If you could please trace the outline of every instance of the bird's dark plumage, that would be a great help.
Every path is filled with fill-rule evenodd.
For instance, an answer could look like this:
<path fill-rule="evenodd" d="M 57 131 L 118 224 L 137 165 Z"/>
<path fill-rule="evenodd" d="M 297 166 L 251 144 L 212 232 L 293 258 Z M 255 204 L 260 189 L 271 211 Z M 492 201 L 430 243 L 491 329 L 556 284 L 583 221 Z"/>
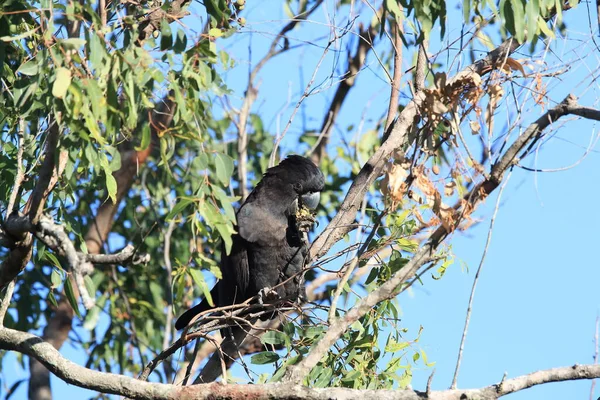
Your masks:
<path fill-rule="evenodd" d="M 233 236 L 231 253 L 227 255 L 223 248 L 221 263 L 222 278 L 210 292 L 217 307 L 240 303 L 256 295 L 265 288 L 273 288 L 281 298 L 297 299 L 305 294 L 302 273 L 308 252 L 308 245 L 295 214 L 302 205 L 314 209 L 318 203 L 318 197 L 324 186 L 324 175 L 309 159 L 295 155 L 287 158 L 278 165 L 268 169 L 264 176 L 237 212 L 237 225 L 238 233 Z M 206 299 L 183 314 L 176 321 L 176 329 L 182 329 L 188 325 L 194 316 L 211 308 Z M 284 285 L 276 286 L 285 281 Z"/>

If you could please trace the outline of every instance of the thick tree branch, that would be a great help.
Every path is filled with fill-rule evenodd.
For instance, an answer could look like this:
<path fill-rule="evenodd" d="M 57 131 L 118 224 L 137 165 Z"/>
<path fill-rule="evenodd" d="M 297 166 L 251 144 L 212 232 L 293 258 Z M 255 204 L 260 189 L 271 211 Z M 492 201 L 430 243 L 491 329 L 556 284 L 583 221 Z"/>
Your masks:
<path fill-rule="evenodd" d="M 36 223 L 41 215 L 47 198 L 56 184 L 66 165 L 68 153 L 64 150 L 60 151 L 58 155 L 56 154 L 58 147 L 60 132 L 59 126 L 55 123 L 49 128 L 44 153 L 44 160 L 39 171 L 39 177 L 35 187 L 26 205 L 24 210 L 34 224 Z M 25 268 L 31 257 L 33 240 L 30 234 L 20 237 L 17 242 L 0 266 L 0 290 L 10 282 Z"/>
<path fill-rule="evenodd" d="M 151 35 L 156 30 L 160 30 L 161 20 L 166 19 L 169 23 L 181 19 L 190 13 L 181 9 L 191 0 L 174 0 L 169 3 L 169 10 L 163 10 L 161 6 L 156 7 L 147 15 L 145 20 L 140 22 L 139 26 L 140 26 L 138 38 L 139 43 L 143 41 Z"/>
<path fill-rule="evenodd" d="M 340 388 L 314 389 L 286 384 L 246 385 L 225 385 L 214 383 L 189 386 L 180 386 L 146 382 L 120 375 L 95 371 L 80 366 L 63 357 L 53 346 L 34 335 L 27 333 L 0 327 L 0 349 L 18 351 L 37 360 L 63 381 L 76 386 L 104 393 L 118 395 L 133 399 L 147 400 L 204 399 L 230 399 L 241 398 L 264 399 L 342 399 L 384 400 L 388 399 L 401 400 L 467 400 L 471 399 L 490 400 L 540 384 L 572 380 L 600 378 L 600 365 L 578 365 L 535 372 L 527 375 L 505 380 L 501 383 L 477 389 L 433 391 L 428 393 L 410 390 L 359 390 Z"/>
<path fill-rule="evenodd" d="M 103 245 L 111 230 L 118 207 L 121 202 L 130 189 L 140 166 L 144 164 L 150 153 L 152 145 L 146 149 L 138 152 L 132 149 L 126 149 L 127 142 L 123 142 L 121 150 L 121 168 L 113 173 L 117 184 L 117 200 L 114 204 L 111 200 L 102 203 L 85 236 L 86 246 L 89 254 L 85 255 L 87 261 L 94 263 L 112 263 L 111 257 L 120 258 L 128 247 L 117 255 L 101 255 Z M 67 338 L 71 330 L 74 314 L 73 310 L 65 296 L 62 296 L 58 305 L 44 330 L 43 339 L 48 341 L 55 349 L 60 349 Z M 30 358 L 30 371 L 29 394 L 31 400 L 51 399 L 49 371 L 34 358 Z M 175 111 L 175 106 L 169 95 L 162 100 L 162 106 L 152 112 L 151 132 L 154 138 L 157 134 L 159 129 L 164 129 L 170 125 Z"/>
<path fill-rule="evenodd" d="M 393 39 L 394 37 L 393 46 L 394 54 L 393 77 L 391 82 L 391 90 L 385 125 L 384 132 L 387 132 L 391 125 L 398 111 L 400 89 L 400 85 L 402 76 L 402 64 L 403 44 L 402 40 L 403 28 L 401 21 L 396 20 L 393 26 Z M 399 2 L 398 6 L 402 11 L 402 6 Z"/>
<path fill-rule="evenodd" d="M 75 282 L 85 308 L 89 310 L 95 305 L 95 301 L 87 290 L 84 281 L 84 275 L 87 275 L 93 271 L 93 266 L 89 263 L 83 260 L 78 255 L 74 245 L 64 230 L 64 226 L 56 225 L 50 218 L 41 218 L 38 225 L 40 232 L 44 235 L 48 235 L 54 238 L 58 243 L 58 247 L 62 250 L 69 265 L 70 272 L 73 274 Z"/>
<path fill-rule="evenodd" d="M 432 260 L 434 253 L 438 247 L 450 233 L 441 225 L 430 237 L 428 241 L 417 251 L 408 263 L 381 286 L 362 299 L 343 316 L 336 319 L 329 327 L 325 334 L 311 349 L 305 358 L 298 364 L 287 371 L 284 379 L 293 383 L 301 383 L 304 378 L 348 328 L 352 324 L 365 314 L 378 303 L 384 300 L 393 298 L 403 289 L 402 285 L 414 277 L 420 267 Z M 569 114 L 582 112 L 582 107 L 577 104 L 575 96 L 569 95 L 565 100 L 549 111 L 528 127 L 522 135 L 518 137 L 493 167 L 488 179 L 477 185 L 464 197 L 466 203 L 462 211 L 458 211 L 455 220 L 456 227 L 460 221 L 462 213 L 471 213 L 477 206 L 482 201 L 498 187 L 503 178 L 504 174 L 518 159 L 518 155 L 541 139 L 543 130 L 561 117 Z M 596 110 L 586 109 L 585 115 L 596 117 L 600 117 L 600 113 Z"/>
<path fill-rule="evenodd" d="M 354 220 L 362 200 L 370 186 L 383 172 L 387 162 L 393 152 L 398 149 L 402 149 L 407 139 L 407 133 L 414 123 L 415 118 L 424 99 L 424 93 L 420 90 L 412 101 L 408 103 L 392 126 L 390 136 L 377 150 L 363 167 L 354 180 L 336 215 L 312 245 L 310 254 L 313 259 L 323 256 L 329 249 L 347 233 L 352 230 Z M 496 64 L 500 63 L 520 46 L 514 40 L 508 39 L 484 58 L 467 67 L 464 71 L 448 82 L 450 84 L 460 78 L 473 73 L 483 75 L 491 71 Z"/>

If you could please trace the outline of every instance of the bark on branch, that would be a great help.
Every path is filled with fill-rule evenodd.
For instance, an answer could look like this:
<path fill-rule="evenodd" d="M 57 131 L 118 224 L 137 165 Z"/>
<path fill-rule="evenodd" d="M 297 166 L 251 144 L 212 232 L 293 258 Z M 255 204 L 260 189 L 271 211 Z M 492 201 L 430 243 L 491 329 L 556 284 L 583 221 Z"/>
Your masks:
<path fill-rule="evenodd" d="M 411 390 L 360 390 L 340 388 L 314 389 L 297 385 L 281 384 L 247 385 L 226 385 L 215 383 L 187 386 L 180 386 L 146 382 L 120 375 L 95 371 L 76 364 L 65 358 L 51 345 L 35 335 L 10 329 L 0 327 L 0 349 L 16 351 L 36 359 L 63 381 L 76 386 L 104 393 L 113 394 L 141 400 L 151 399 L 162 400 L 189 399 L 228 399 L 241 398 L 264 399 L 324 399 L 401 400 L 467 400 L 472 399 L 491 400 L 541 384 L 571 380 L 600 378 L 600 365 L 577 365 L 540 371 L 503 381 L 499 383 L 478 389 L 431 391 L 429 393 Z"/>
<path fill-rule="evenodd" d="M 408 103 L 392 126 L 389 137 L 377 150 L 366 163 L 356 177 L 349 190 L 336 215 L 312 245 L 310 255 L 313 259 L 323 256 L 338 241 L 353 229 L 355 218 L 363 198 L 371 185 L 383 172 L 385 166 L 391 155 L 395 150 L 403 148 L 407 140 L 407 133 L 413 124 L 424 98 L 423 92 L 418 92 L 412 101 Z M 518 48 L 520 44 L 509 38 L 484 58 L 467 67 L 460 75 L 475 73 L 483 76 L 490 71 Z M 448 85 L 456 80 L 458 76 L 449 81 Z"/>
<path fill-rule="evenodd" d="M 384 300 L 394 298 L 402 289 L 402 285 L 407 282 L 415 276 L 420 267 L 431 261 L 437 248 L 450 233 L 441 225 L 430 237 L 428 241 L 417 251 L 409 262 L 380 287 L 361 300 L 344 315 L 336 319 L 329 327 L 326 333 L 311 349 L 305 358 L 297 365 L 288 370 L 284 379 L 295 384 L 301 383 L 311 370 L 348 328 L 353 323 L 363 316 L 377 304 Z M 470 214 L 476 207 L 483 200 L 497 188 L 502 180 L 505 172 L 517 162 L 519 154 L 523 155 L 541 139 L 543 130 L 563 116 L 571 114 L 582 115 L 595 120 L 600 120 L 600 111 L 579 106 L 575 96 L 569 95 L 565 100 L 546 113 L 528 127 L 514 142 L 493 166 L 489 178 L 477 185 L 464 197 L 465 201 L 463 212 L 467 209 Z M 456 227 L 460 221 L 461 211 L 457 211 L 456 219 Z M 392 140 L 393 132 L 389 140 Z"/>

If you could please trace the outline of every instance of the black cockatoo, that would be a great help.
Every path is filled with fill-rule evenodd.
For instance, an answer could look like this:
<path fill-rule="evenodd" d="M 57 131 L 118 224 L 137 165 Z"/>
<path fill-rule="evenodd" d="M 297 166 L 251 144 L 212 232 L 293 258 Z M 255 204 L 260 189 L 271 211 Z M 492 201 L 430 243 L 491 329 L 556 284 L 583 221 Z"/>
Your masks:
<path fill-rule="evenodd" d="M 305 237 L 306 225 L 313 225 L 309 217 L 308 222 L 298 217 L 299 212 L 306 209 L 313 210 L 317 207 L 324 184 L 324 175 L 309 159 L 295 155 L 288 157 L 278 165 L 268 169 L 261 180 L 237 212 L 237 233 L 233 235 L 231 252 L 227 255 L 223 247 L 220 266 L 222 277 L 211 291 L 215 306 L 220 307 L 240 303 L 258 294 L 271 294 L 275 291 L 278 297 L 297 301 L 305 294 L 302 273 L 308 253 L 308 243 Z M 175 325 L 178 330 L 187 326 L 195 315 L 211 308 L 205 298 L 201 303 L 183 313 L 178 319 Z"/>

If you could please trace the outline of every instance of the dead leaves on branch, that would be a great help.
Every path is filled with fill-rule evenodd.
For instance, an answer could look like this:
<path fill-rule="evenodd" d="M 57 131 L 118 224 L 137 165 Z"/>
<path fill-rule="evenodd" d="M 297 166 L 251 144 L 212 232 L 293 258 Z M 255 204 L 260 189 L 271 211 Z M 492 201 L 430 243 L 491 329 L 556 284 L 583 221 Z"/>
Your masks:
<path fill-rule="evenodd" d="M 430 170 L 421 165 L 412 168 L 412 175 L 410 172 L 410 163 L 406 161 L 399 164 L 390 164 L 386 175 L 381 184 L 381 190 L 385 198 L 391 202 L 390 207 L 395 208 L 402 203 L 406 196 L 417 204 L 425 206 L 433 212 L 434 216 L 427 221 L 418 210 L 414 210 L 415 216 L 421 224 L 428 227 L 438 225 L 440 222 L 450 233 L 456 227 L 453 208 L 444 202 L 443 199 L 453 196 L 457 187 L 457 183 L 453 180 L 444 185 L 444 196 L 438 190 L 436 186 L 429 176 Z M 409 190 L 409 181 L 415 185 Z"/>
<path fill-rule="evenodd" d="M 468 114 L 474 113 L 475 118 L 467 123 L 472 134 L 482 136 L 482 131 L 486 130 L 490 136 L 494 131 L 494 115 L 505 95 L 502 85 L 515 72 L 527 78 L 522 63 L 512 58 L 506 58 L 499 64 L 490 68 L 485 73 L 495 70 L 484 82 L 479 74 L 471 71 L 463 71 L 450 80 L 445 73 L 435 73 L 433 86 L 422 91 L 424 96 L 419 109 L 420 113 L 409 136 L 409 141 L 414 153 L 410 155 L 402 149 L 394 153 L 395 158 L 388 166 L 385 177 L 381 183 L 381 191 L 389 208 L 394 209 L 401 205 L 410 207 L 412 201 L 413 216 L 426 228 L 441 225 L 449 232 L 453 231 L 461 224 L 465 227 L 472 223 L 471 217 L 472 209 L 463 198 L 466 191 L 466 185 L 476 179 L 485 175 L 485 168 L 479 161 L 472 158 L 472 153 L 466 147 L 463 156 L 456 151 L 461 146 L 467 146 L 460 132 L 460 126 Z M 449 158 L 443 144 L 455 150 L 456 155 L 454 163 Z M 423 215 L 423 207 L 431 212 L 430 218 L 426 219 Z M 442 164 L 446 165 L 448 174 L 444 177 Z M 425 166 L 432 159 L 431 169 Z M 457 136 L 461 138 L 460 145 Z"/>
<path fill-rule="evenodd" d="M 441 123 L 444 119 L 444 114 L 452 110 L 457 110 L 462 101 L 468 104 L 476 104 L 484 93 L 482 86 L 482 78 L 476 73 L 463 73 L 459 75 L 448 84 L 446 73 L 441 73 L 436 73 L 434 79 L 435 87 L 424 90 L 425 98 L 421 107 L 421 112 L 429 124 L 436 124 Z"/>

